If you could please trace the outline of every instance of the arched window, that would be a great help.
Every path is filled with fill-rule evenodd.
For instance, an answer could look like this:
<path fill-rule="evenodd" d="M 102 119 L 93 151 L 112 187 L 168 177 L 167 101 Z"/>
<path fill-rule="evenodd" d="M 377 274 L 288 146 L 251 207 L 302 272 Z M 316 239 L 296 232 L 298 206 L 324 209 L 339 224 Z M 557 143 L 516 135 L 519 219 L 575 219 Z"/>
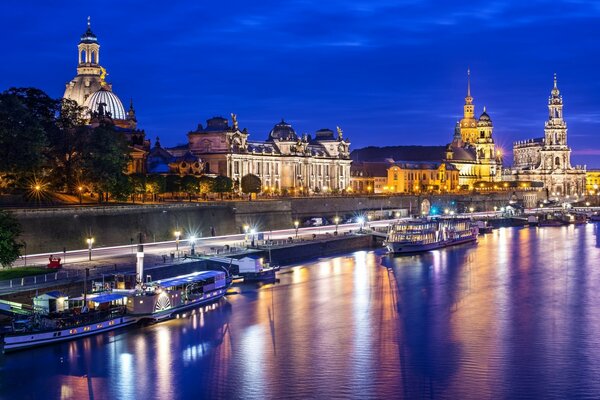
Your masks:
<path fill-rule="evenodd" d="M 87 61 L 86 58 L 86 50 L 82 50 L 80 53 L 80 63 L 85 63 Z"/>
<path fill-rule="evenodd" d="M 91 63 L 97 63 L 97 53 L 94 51 L 91 52 L 91 57 L 90 59 Z"/>
<path fill-rule="evenodd" d="M 555 165 L 556 167 L 560 167 L 560 158 L 557 156 L 555 159 Z"/>

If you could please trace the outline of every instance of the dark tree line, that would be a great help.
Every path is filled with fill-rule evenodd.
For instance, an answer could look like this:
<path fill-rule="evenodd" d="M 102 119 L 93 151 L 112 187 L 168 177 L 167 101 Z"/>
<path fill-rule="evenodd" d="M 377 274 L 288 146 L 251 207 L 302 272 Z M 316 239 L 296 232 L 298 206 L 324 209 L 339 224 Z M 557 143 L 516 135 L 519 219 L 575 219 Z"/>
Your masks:
<path fill-rule="evenodd" d="M 129 155 L 127 142 L 124 135 L 114 130 L 112 125 L 101 122 L 93 127 L 84 124 L 82 107 L 72 100 L 56 100 L 51 98 L 42 91 L 34 88 L 12 88 L 0 93 L 0 148 L 2 152 L 0 159 L 0 191 L 21 191 L 30 189 L 32 180 L 43 181 L 49 190 L 74 194 L 82 184 L 88 190 L 97 194 L 99 201 L 107 198 L 109 194 L 116 199 L 127 198 L 131 189 L 125 172 Z"/>

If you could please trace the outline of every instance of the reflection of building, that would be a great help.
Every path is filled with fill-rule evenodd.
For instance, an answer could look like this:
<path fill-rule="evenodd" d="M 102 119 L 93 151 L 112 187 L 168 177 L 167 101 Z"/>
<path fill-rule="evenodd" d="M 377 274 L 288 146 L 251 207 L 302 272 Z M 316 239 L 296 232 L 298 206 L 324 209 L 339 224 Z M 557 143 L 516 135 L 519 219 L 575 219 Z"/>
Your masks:
<path fill-rule="evenodd" d="M 459 171 L 453 164 L 444 162 L 396 162 L 389 160 L 384 162 L 356 162 L 352 164 L 351 185 L 354 192 L 361 193 L 394 193 L 453 192 L 459 189 Z"/>
<path fill-rule="evenodd" d="M 587 170 L 586 173 L 586 190 L 588 194 L 598 194 L 598 190 L 600 187 L 600 170 L 596 169 L 592 170 Z"/>
<path fill-rule="evenodd" d="M 347 190 L 350 182 L 349 140 L 343 138 L 342 131 L 338 128 L 337 136 L 330 129 L 322 129 L 316 132 L 315 138 L 305 134 L 299 137 L 290 124 L 282 121 L 273 127 L 266 141 L 250 141 L 248 131 L 239 129 L 236 115 L 232 114 L 232 127 L 226 118 L 216 117 L 207 120 L 206 128 L 199 124 L 197 129 L 188 133 L 188 144 L 167 150 L 171 155 L 180 157 L 188 153 L 203 160 L 204 173 L 227 176 L 239 183 L 244 175 L 253 174 L 260 178 L 265 191 L 284 191 L 309 193 Z"/>
<path fill-rule="evenodd" d="M 553 88 L 548 102 L 549 116 L 545 124 L 544 137 L 517 142 L 513 146 L 514 165 L 512 169 L 506 170 L 503 178 L 507 180 L 520 181 L 535 181 L 542 182 L 545 188 L 556 196 L 565 195 L 582 195 L 586 187 L 586 176 L 585 167 L 572 167 L 570 161 L 571 150 L 567 143 L 567 125 L 563 118 L 563 100 L 557 85 L 557 80 L 555 75 Z"/>
<path fill-rule="evenodd" d="M 445 160 L 455 165 L 459 171 L 459 184 L 471 188 L 478 182 L 482 181 L 486 182 L 500 180 L 501 176 L 502 162 L 500 153 L 496 151 L 492 135 L 493 127 L 492 121 L 485 108 L 479 119 L 475 118 L 473 99 L 470 90 L 470 71 L 468 77 L 467 94 L 465 101 L 463 118 L 457 123 L 453 140 L 446 148 Z"/>
<path fill-rule="evenodd" d="M 112 85 L 105 80 L 106 70 L 99 64 L 100 46 L 97 37 L 91 30 L 91 24 L 88 16 L 87 30 L 81 37 L 78 47 L 78 59 L 77 74 L 66 86 L 63 98 L 72 100 L 87 108 L 87 118 L 92 126 L 100 120 L 112 122 L 116 131 L 124 134 L 129 143 L 131 160 L 128 166 L 128 173 L 145 173 L 145 160 L 150 142 L 145 140 L 145 131 L 137 129 L 137 121 L 132 101 L 130 105 L 129 110 L 126 112 L 120 99 L 112 90 Z"/>

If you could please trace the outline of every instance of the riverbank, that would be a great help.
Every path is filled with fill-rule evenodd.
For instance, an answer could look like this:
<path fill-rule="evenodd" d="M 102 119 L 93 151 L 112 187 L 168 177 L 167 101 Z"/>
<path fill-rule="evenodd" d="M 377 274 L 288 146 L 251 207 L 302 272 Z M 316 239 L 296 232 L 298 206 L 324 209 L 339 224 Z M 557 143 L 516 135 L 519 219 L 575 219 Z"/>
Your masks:
<path fill-rule="evenodd" d="M 256 257 L 270 258 L 273 263 L 281 266 L 285 266 L 293 263 L 346 252 L 377 247 L 378 242 L 376 236 L 365 234 L 352 234 L 336 236 L 332 235 L 324 235 L 313 240 L 302 240 L 271 247 L 271 250 L 264 246 L 248 249 L 248 251 L 236 254 L 233 258 L 239 258 L 249 255 Z M 65 281 L 49 282 L 42 282 L 31 287 L 20 286 L 16 285 L 0 296 L 1 299 L 27 304 L 31 303 L 31 298 L 42 292 L 57 290 L 71 297 L 80 296 L 84 289 L 84 276 L 82 272 Z M 202 258 L 186 258 L 167 263 L 153 265 L 145 267 L 145 275 L 150 275 L 152 280 L 162 279 L 208 269 L 208 263 L 209 256 Z M 100 281 L 103 273 L 109 280 L 115 273 L 130 273 L 135 271 L 135 263 L 130 263 L 106 271 L 91 277 L 87 288 L 92 288 L 92 280 Z"/>
<path fill-rule="evenodd" d="M 239 234 L 245 225 L 253 227 L 258 231 L 263 231 L 291 228 L 295 220 L 301 222 L 314 217 L 325 218 L 331 222 L 336 215 L 342 221 L 367 213 L 372 214 L 378 218 L 393 218 L 397 212 L 401 215 L 420 214 L 423 204 L 440 209 L 467 210 L 473 207 L 474 211 L 491 210 L 507 205 L 509 201 L 523 201 L 523 196 L 536 193 L 501 193 L 450 195 L 339 196 L 287 198 L 253 201 L 206 202 L 70 207 L 27 209 L 15 209 L 11 210 L 23 227 L 22 240 L 27 244 L 23 251 L 28 254 L 78 249 L 85 245 L 85 239 L 91 236 L 95 238 L 94 248 L 134 243 L 173 240 L 175 230 L 182 231 L 182 237 Z"/>

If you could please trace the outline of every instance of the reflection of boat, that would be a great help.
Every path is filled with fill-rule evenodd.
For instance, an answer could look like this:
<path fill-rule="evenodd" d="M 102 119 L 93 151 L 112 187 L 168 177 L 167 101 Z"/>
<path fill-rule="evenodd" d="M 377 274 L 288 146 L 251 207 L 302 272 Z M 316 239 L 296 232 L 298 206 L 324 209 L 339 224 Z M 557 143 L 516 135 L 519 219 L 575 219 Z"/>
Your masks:
<path fill-rule="evenodd" d="M 600 222 L 600 214 L 595 214 L 597 213 L 593 214 L 589 217 L 590 221 L 595 222 Z"/>
<path fill-rule="evenodd" d="M 493 231 L 493 227 L 490 225 L 489 225 L 487 221 L 481 220 L 479 220 L 475 222 L 479 232 L 479 234 L 483 234 L 490 233 Z"/>
<path fill-rule="evenodd" d="M 214 301 L 224 295 L 229 284 L 226 274 L 221 271 L 202 271 L 138 285 L 133 289 L 115 289 L 98 293 L 87 294 L 70 300 L 66 294 L 51 298 L 46 294 L 34 298 L 34 310 L 26 318 L 20 316 L 20 324 L 13 324 L 12 331 L 4 336 L 4 352 L 12 351 L 46 344 L 70 340 L 112 330 L 134 324 L 142 320 L 158 321 L 172 317 L 175 313 Z"/>
<path fill-rule="evenodd" d="M 560 215 L 550 214 L 541 215 L 538 221 L 538 226 L 543 227 L 561 226 L 566 225 L 566 223 L 562 218 Z"/>
<path fill-rule="evenodd" d="M 427 251 L 460 244 L 477 241 L 478 230 L 477 226 L 472 226 L 471 220 L 462 218 L 453 218 L 451 219 L 428 219 L 406 220 L 395 223 L 390 226 L 385 242 L 386 247 L 390 252 L 397 253 L 410 253 Z"/>

